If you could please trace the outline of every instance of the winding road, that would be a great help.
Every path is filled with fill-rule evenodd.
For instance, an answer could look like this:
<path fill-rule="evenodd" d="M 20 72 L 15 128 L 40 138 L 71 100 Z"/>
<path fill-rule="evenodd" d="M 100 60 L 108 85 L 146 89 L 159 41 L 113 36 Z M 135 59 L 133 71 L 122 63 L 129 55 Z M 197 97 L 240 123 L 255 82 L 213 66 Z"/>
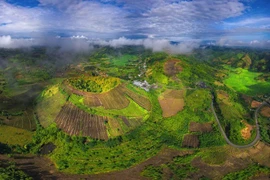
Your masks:
<path fill-rule="evenodd" d="M 228 144 L 234 147 L 239 148 L 248 148 L 255 145 L 260 139 L 260 133 L 258 119 L 258 113 L 261 108 L 266 105 L 270 105 L 269 104 L 267 101 L 262 103 L 256 110 L 255 113 L 254 117 L 256 122 L 256 127 L 257 131 L 256 134 L 256 138 L 250 143 L 246 145 L 238 145 L 231 142 L 228 138 L 222 127 L 220 122 L 216 114 L 213 103 L 213 99 L 211 103 L 211 108 L 217 122 L 220 130 L 224 138 Z"/>

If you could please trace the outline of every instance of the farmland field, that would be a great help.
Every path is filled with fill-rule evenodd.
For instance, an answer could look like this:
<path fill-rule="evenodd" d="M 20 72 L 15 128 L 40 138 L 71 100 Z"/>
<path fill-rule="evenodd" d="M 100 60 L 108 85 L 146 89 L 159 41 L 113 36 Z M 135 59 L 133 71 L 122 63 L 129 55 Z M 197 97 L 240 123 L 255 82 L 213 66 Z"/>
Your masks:
<path fill-rule="evenodd" d="M 2 125 L 0 125 L 0 142 L 3 143 L 11 145 L 15 145 L 17 144 L 23 146 L 31 142 L 32 140 L 33 132 L 28 131 L 23 129 L 13 127 Z"/>
<path fill-rule="evenodd" d="M 266 106 L 262 108 L 260 113 L 261 113 L 262 116 L 267 117 L 269 118 L 270 116 L 270 107 L 268 106 Z"/>
<path fill-rule="evenodd" d="M 171 60 L 167 60 L 164 64 L 164 70 L 165 74 L 169 76 L 173 76 L 177 74 L 182 71 L 182 68 L 178 63 L 181 61 L 177 59 L 173 60 L 172 58 Z"/>
<path fill-rule="evenodd" d="M 259 77 L 261 74 L 262 73 L 252 72 L 250 71 L 245 69 L 239 68 L 235 69 L 225 66 L 228 70 L 228 76 L 224 81 L 225 84 L 230 87 L 234 89 L 239 92 L 249 95 L 253 95 L 269 93 L 270 86 L 270 82 L 268 81 L 260 81 L 255 78 Z"/>
<path fill-rule="evenodd" d="M 76 135 L 89 136 L 93 138 L 100 139 L 108 139 L 105 123 L 106 120 L 107 122 L 109 118 L 100 116 L 89 114 L 80 109 L 68 102 L 63 107 L 60 112 L 57 116 L 55 121 L 60 129 L 61 129 L 65 132 L 71 135 Z"/>
<path fill-rule="evenodd" d="M 113 58 L 110 60 L 115 66 L 117 66 L 121 67 L 126 65 L 129 61 L 133 61 L 137 59 L 138 57 L 134 55 L 130 55 L 126 54 L 119 57 Z"/>
<path fill-rule="evenodd" d="M 184 101 L 183 96 L 184 98 L 184 94 L 183 90 L 171 90 L 167 89 L 166 91 L 159 96 L 159 102 L 161 107 L 163 111 L 163 117 L 168 117 L 176 115 L 179 111 L 183 110 L 184 106 Z"/>

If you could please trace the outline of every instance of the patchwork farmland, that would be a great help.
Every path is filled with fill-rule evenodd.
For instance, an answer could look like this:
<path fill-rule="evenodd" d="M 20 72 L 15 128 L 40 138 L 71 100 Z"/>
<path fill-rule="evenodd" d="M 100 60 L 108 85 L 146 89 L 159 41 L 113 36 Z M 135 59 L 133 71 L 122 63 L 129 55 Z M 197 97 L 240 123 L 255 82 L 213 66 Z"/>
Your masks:
<path fill-rule="evenodd" d="M 151 109 L 151 102 L 147 97 L 138 94 L 127 88 L 124 83 L 118 85 L 109 91 L 102 93 L 96 93 L 81 91 L 68 84 L 66 80 L 62 83 L 57 85 L 59 88 L 57 92 L 48 97 L 44 96 L 37 106 L 37 113 L 39 121 L 43 127 L 48 127 L 51 123 L 55 122 L 60 129 L 70 135 L 77 135 L 88 136 L 92 138 L 106 140 L 112 137 L 120 136 L 129 131 L 142 124 L 142 121 Z M 47 109 L 49 113 L 46 119 L 46 114 L 45 109 Z M 43 91 L 47 92 L 48 90 Z M 49 108 L 54 107 L 56 108 Z"/>
<path fill-rule="evenodd" d="M 89 136 L 93 138 L 107 140 L 108 138 L 105 123 L 108 119 L 107 117 L 97 116 L 98 115 L 89 114 L 80 109 L 71 103 L 67 102 L 58 115 L 55 121 L 60 129 L 61 129 L 65 132 L 71 135 L 78 135 Z"/>

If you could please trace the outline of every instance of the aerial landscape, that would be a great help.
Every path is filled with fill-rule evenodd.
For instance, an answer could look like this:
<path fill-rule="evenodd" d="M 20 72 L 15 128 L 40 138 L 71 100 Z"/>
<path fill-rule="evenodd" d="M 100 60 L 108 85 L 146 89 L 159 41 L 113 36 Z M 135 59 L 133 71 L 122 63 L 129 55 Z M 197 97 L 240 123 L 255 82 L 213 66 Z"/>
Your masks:
<path fill-rule="evenodd" d="M 54 0 L 0 0 L 0 180 L 65 179 L 135 180 L 139 179 L 168 180 L 173 179 L 222 180 L 270 179 L 270 4 L 264 0 L 221 0 L 217 1 L 203 0 L 70 0 L 66 1 Z"/>

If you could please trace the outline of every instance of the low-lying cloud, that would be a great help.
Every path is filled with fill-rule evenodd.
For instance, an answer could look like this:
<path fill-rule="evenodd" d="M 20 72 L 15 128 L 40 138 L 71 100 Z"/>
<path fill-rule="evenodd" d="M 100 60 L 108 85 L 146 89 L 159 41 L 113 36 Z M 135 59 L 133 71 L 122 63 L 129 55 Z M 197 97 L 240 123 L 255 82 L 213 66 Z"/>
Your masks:
<path fill-rule="evenodd" d="M 169 40 L 163 39 L 153 39 L 149 38 L 145 39 L 129 39 L 122 37 L 118 39 L 108 40 L 109 41 L 101 40 L 90 40 L 86 38 L 88 37 L 82 36 L 73 36 L 69 38 L 63 38 L 59 37 L 35 39 L 15 39 L 10 36 L 0 36 L 0 48 L 21 48 L 34 46 L 41 45 L 39 46 L 58 47 L 63 51 L 84 52 L 89 51 L 93 49 L 93 45 L 108 46 L 116 48 L 122 47 L 128 45 L 140 46 L 144 46 L 146 49 L 150 49 L 154 51 L 154 52 L 163 51 L 174 54 L 179 54 L 183 53 L 184 54 L 192 52 L 194 49 L 199 47 L 200 42 L 196 41 L 187 41 L 176 44 L 172 44 Z"/>
<path fill-rule="evenodd" d="M 168 40 L 164 39 L 153 39 L 149 38 L 145 39 L 128 39 L 124 37 L 120 37 L 122 38 L 106 41 L 102 40 L 94 42 L 100 45 L 107 46 L 116 47 L 114 48 L 121 47 L 127 45 L 133 45 L 138 46 L 140 45 L 145 47 L 145 48 L 153 50 L 155 52 L 161 51 L 165 51 L 174 54 L 184 54 L 192 52 L 194 49 L 199 47 L 200 46 L 200 42 L 196 41 L 189 41 L 183 42 L 176 44 L 170 44 L 172 43 Z"/>

